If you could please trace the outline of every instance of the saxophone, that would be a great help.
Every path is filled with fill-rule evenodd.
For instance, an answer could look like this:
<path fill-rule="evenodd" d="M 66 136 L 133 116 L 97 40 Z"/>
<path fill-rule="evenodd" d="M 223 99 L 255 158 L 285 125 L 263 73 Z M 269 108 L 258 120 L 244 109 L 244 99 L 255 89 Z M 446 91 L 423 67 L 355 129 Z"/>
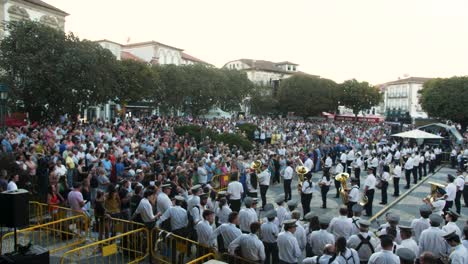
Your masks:
<path fill-rule="evenodd" d="M 349 177 L 350 177 L 348 173 L 341 173 L 335 176 L 335 180 L 339 181 L 341 184 L 341 186 L 339 190 L 340 194 L 342 200 L 345 205 L 349 202 L 348 195 L 347 181 Z"/>

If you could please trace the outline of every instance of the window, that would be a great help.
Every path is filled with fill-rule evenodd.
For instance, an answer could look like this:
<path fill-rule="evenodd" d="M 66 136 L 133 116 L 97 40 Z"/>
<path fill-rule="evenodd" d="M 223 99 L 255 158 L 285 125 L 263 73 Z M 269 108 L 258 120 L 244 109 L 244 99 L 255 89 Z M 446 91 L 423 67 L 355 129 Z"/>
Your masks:
<path fill-rule="evenodd" d="M 296 66 L 293 66 L 292 70 L 293 68 L 293 71 L 296 71 Z"/>
<path fill-rule="evenodd" d="M 287 69 L 289 71 L 291 71 L 291 68 L 288 64 Z"/>

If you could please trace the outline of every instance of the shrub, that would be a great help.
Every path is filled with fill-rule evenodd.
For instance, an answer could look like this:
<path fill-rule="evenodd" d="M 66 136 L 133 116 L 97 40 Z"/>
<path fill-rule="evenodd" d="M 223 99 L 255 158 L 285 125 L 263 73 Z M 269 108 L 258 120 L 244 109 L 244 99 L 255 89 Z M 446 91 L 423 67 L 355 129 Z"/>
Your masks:
<path fill-rule="evenodd" d="M 234 145 L 235 145 L 239 148 L 245 151 L 249 151 L 253 149 L 253 143 L 241 135 L 237 134 L 231 134 L 225 133 L 227 134 L 220 134 L 215 137 L 215 141 L 218 142 L 223 142 L 224 144 L 228 144 L 232 147 Z"/>
<path fill-rule="evenodd" d="M 259 128 L 255 125 L 250 123 L 243 123 L 236 126 L 238 127 L 240 131 L 245 132 L 246 135 L 249 140 L 254 140 L 254 132 Z"/>

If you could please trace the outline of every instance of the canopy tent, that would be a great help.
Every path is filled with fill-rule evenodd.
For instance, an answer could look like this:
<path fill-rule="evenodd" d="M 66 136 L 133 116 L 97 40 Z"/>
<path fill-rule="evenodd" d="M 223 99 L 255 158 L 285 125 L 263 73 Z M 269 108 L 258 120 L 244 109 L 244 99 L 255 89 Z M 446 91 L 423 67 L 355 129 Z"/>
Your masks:
<path fill-rule="evenodd" d="M 436 135 L 423 131 L 416 129 L 414 130 L 408 131 L 392 135 L 390 136 L 395 137 L 407 138 L 416 139 L 442 139 L 443 137 Z"/>
<path fill-rule="evenodd" d="M 203 115 L 203 117 L 208 119 L 221 118 L 230 118 L 233 116 L 229 113 L 224 111 L 219 108 L 212 108 L 214 109 L 210 109 L 207 114 Z"/>

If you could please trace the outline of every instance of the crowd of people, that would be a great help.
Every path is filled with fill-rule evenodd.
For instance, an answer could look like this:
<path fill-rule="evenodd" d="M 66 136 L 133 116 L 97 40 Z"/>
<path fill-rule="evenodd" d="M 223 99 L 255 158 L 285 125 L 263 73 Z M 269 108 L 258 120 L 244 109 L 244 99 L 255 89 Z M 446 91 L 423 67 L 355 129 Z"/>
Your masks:
<path fill-rule="evenodd" d="M 92 220 L 100 238 L 112 236 L 113 228 L 106 225 L 106 218 L 120 218 L 144 223 L 148 228 L 157 227 L 196 241 L 208 247 L 260 263 L 352 263 L 412 263 L 417 259 L 422 263 L 431 263 L 448 257 L 454 263 L 468 263 L 467 252 L 461 243 L 468 247 L 468 228 L 455 230 L 457 218 L 461 215 L 461 197 L 468 206 L 468 179 L 465 166 L 468 150 L 465 146 L 454 146 L 451 156 L 456 158 L 457 176 L 447 175 L 447 187 L 438 189 L 421 209 L 421 221 L 409 226 L 400 226 L 395 215 L 387 215 L 388 225 L 380 227 L 379 238 L 369 230 L 370 223 L 361 214 L 371 218 L 376 189 L 381 191 L 381 204 L 387 204 L 387 190 L 390 183 L 394 185 L 394 196 L 400 196 L 400 178 L 404 178 L 406 190 L 432 172 L 442 163 L 442 149 L 438 146 L 418 145 L 414 142 L 396 141 L 390 137 L 391 127 L 384 124 L 257 118 L 237 120 L 216 120 L 152 117 L 137 121 L 130 120 L 113 124 L 101 121 L 90 123 L 68 123 L 9 128 L 1 135 L 3 170 L 0 179 L 0 191 L 27 188 L 39 200 L 54 206 L 62 205 L 86 213 Z M 189 134 L 179 135 L 175 133 L 175 127 L 189 124 L 202 126 L 218 133 L 242 133 L 237 126 L 241 123 L 251 123 L 258 127 L 253 136 L 255 147 L 249 152 L 237 146 L 216 142 L 209 138 L 198 141 Z M 337 196 L 347 202 L 339 211 L 339 216 L 329 219 L 311 208 L 312 191 L 320 190 L 323 209 L 327 208 L 328 192 L 334 185 Z M 273 201 L 267 199 L 269 186 L 280 183 L 285 191 Z M 218 175 L 229 175 L 229 183 L 226 190 L 219 190 L 214 181 Z M 343 175 L 348 188 L 343 188 L 343 182 L 335 179 L 335 175 Z M 292 192 L 299 192 L 300 203 L 292 198 Z M 291 183 L 301 181 L 297 189 Z M 259 197 L 262 205 L 257 208 Z"/>

